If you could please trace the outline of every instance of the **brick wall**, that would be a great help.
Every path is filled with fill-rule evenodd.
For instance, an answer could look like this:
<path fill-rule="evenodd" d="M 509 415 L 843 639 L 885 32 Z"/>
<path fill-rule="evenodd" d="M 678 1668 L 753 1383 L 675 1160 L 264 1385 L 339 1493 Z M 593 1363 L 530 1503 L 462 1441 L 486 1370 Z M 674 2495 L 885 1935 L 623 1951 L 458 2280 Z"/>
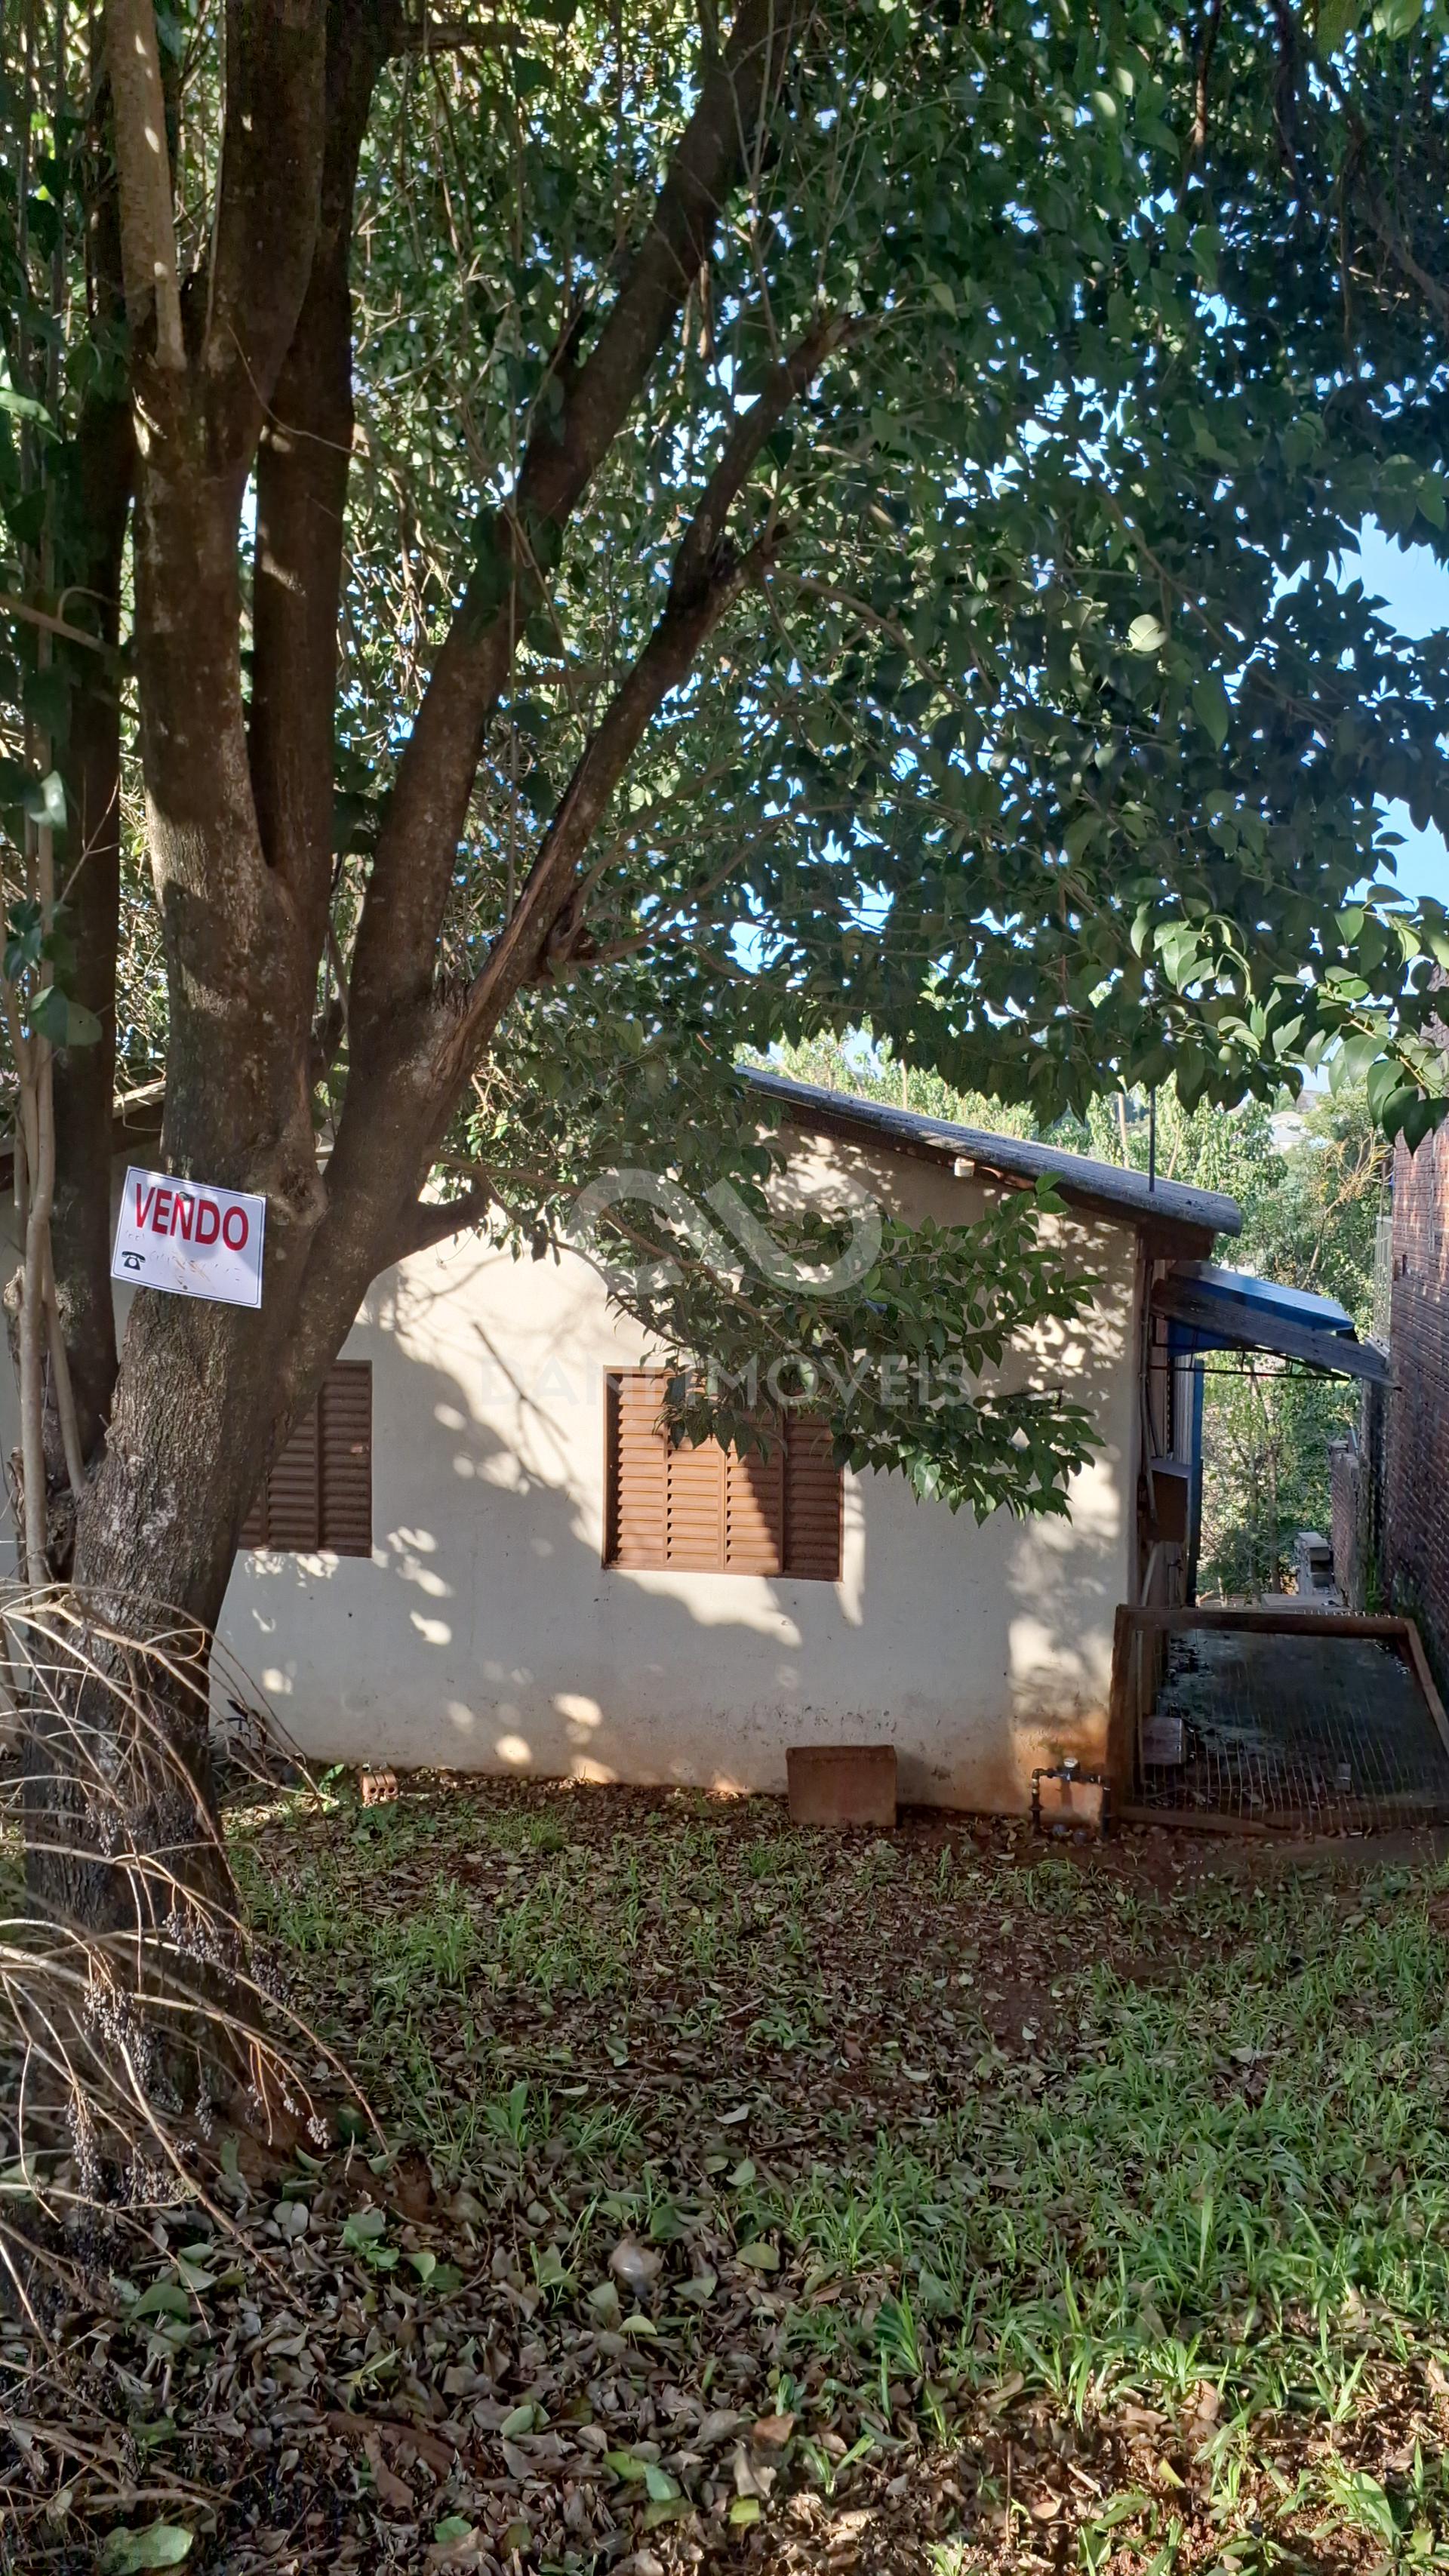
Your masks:
<path fill-rule="evenodd" d="M 1409 1156 L 1401 1142 L 1395 1157 L 1391 1305 L 1391 1351 L 1396 1384 L 1388 1405 L 1385 1443 L 1382 1539 L 1385 1576 L 1394 1599 L 1419 1616 L 1441 1670 L 1449 1664 L 1449 1130 L 1442 1128 Z"/>

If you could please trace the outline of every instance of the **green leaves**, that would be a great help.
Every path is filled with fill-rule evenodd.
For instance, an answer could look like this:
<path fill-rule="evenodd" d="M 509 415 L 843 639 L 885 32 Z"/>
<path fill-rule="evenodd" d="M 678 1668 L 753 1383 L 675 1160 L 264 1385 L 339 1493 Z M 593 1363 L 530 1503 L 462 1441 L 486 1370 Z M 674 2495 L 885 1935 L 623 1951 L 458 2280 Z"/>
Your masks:
<path fill-rule="evenodd" d="M 20 903 L 12 909 L 8 923 L 8 934 L 3 957 L 3 971 L 7 981 L 15 982 L 37 965 L 43 952 L 44 934 L 41 906 L 33 900 Z"/>
<path fill-rule="evenodd" d="M 724 1241 L 703 1227 L 678 1189 L 623 1197 L 600 1217 L 602 1244 L 612 1222 L 622 1228 L 631 1264 L 616 1277 L 615 1294 L 664 1352 L 678 1358 L 664 1413 L 672 1437 L 766 1452 L 782 1437 L 782 1418 L 801 1410 L 829 1421 L 837 1457 L 855 1468 L 904 1475 L 916 1494 L 985 1519 L 994 1511 L 1058 1513 L 1069 1481 L 1096 1444 L 1087 1415 L 1034 1367 L 1023 1390 L 1002 1391 L 993 1373 L 1046 1322 L 1073 1322 L 1089 1306 L 1096 1282 L 1051 1230 L 1061 1205 L 1053 1190 L 1012 1192 L 974 1222 L 912 1224 L 873 1212 L 873 1236 L 814 1220 L 785 1218 L 757 1187 L 746 1197 L 714 1184 L 707 1201 L 749 1253 L 743 1282 Z M 769 2255 L 752 2241 L 740 2260 Z"/>
<path fill-rule="evenodd" d="M 67 817 L 63 781 L 56 770 L 43 775 L 10 758 L 0 758 L 0 809 L 17 810 L 30 820 L 50 825 L 54 829 L 64 829 Z"/>
<path fill-rule="evenodd" d="M 759 2271 L 774 2271 L 779 2268 L 780 2258 L 778 2249 L 768 2241 L 755 2239 L 740 2245 L 736 2250 L 736 2260 L 750 2268 Z"/>
<path fill-rule="evenodd" d="M 31 669 L 25 675 L 22 694 L 26 714 L 42 735 L 62 745 L 68 737 L 70 723 L 71 677 L 63 665 L 55 664 L 47 667 Z M 54 819 L 64 825 L 64 795 L 57 795 L 58 813 L 53 817 L 47 813 L 41 819 Z"/>
<path fill-rule="evenodd" d="M 30 1024 L 35 1033 L 46 1038 L 58 1049 L 95 1044 L 102 1035 L 101 1023 L 93 1013 L 68 998 L 58 986 L 53 984 L 43 988 L 30 1009 Z"/>
<path fill-rule="evenodd" d="M 38 398 L 19 391 L 10 383 L 7 370 L 0 374 L 0 412 L 17 419 L 37 424 L 50 425 L 50 415 L 47 405 Z"/>
<path fill-rule="evenodd" d="M 1218 283 L 1218 266 L 1222 248 L 1222 234 L 1215 224 L 1199 224 L 1191 234 L 1189 244 L 1198 274 L 1208 290 L 1216 290 Z"/>
<path fill-rule="evenodd" d="M 64 786 L 59 772 L 52 771 L 41 777 L 27 781 L 22 797 L 22 809 L 28 818 L 57 830 L 64 830 L 67 814 Z"/>
<path fill-rule="evenodd" d="M 1367 13 L 1368 0 L 1320 0 L 1317 16 L 1316 32 L 1319 49 L 1328 53 L 1336 52 L 1348 36 L 1356 31 Z"/>
<path fill-rule="evenodd" d="M 50 969 L 51 979 L 22 999 L 31 1031 L 59 1048 L 96 1044 L 102 1033 L 100 1022 L 90 1010 L 67 997 L 61 980 L 75 974 L 76 961 L 63 907 L 56 907 L 49 932 L 45 929 L 40 904 L 32 899 L 14 905 L 8 918 L 6 943 L 0 963 L 6 981 L 13 986 L 29 986 L 43 969 Z"/>
<path fill-rule="evenodd" d="M 1394 41 L 1411 34 L 1421 22 L 1424 14 L 1423 0 L 1378 0 L 1373 12 L 1374 29 Z"/>
<path fill-rule="evenodd" d="M 1223 680 L 1217 672 L 1201 673 L 1192 685 L 1192 705 L 1215 748 L 1221 749 L 1226 741 L 1231 719 L 1231 707 Z"/>
<path fill-rule="evenodd" d="M 399 2261 L 398 2250 L 383 2243 L 387 2224 L 386 2211 L 372 2206 L 351 2213 L 344 2223 L 341 2240 L 344 2251 L 357 2255 L 375 2272 L 395 2271 Z"/>
<path fill-rule="evenodd" d="M 149 2316 L 162 2315 L 189 2322 L 196 2313 L 192 2298 L 177 2280 L 160 2279 L 149 2286 L 136 2301 L 130 2312 L 132 2319 L 143 2319 Z"/>
<path fill-rule="evenodd" d="M 157 2570 L 178 2566 L 187 2558 L 193 2545 L 193 2534 L 183 2527 L 157 2520 L 142 2530 L 113 2530 L 104 2544 L 101 2561 L 104 2576 L 138 2576 L 138 2571 Z"/>

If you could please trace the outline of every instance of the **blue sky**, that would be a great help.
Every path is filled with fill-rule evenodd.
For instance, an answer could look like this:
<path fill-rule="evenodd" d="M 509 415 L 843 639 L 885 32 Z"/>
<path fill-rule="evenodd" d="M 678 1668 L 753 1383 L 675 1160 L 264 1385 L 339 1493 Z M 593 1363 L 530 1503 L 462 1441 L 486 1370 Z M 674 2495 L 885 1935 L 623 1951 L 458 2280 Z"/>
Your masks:
<path fill-rule="evenodd" d="M 1413 638 L 1449 623 L 1449 572 L 1437 565 L 1426 547 L 1404 548 L 1386 538 L 1374 523 L 1367 524 L 1362 534 L 1359 556 L 1344 560 L 1343 578 L 1362 577 L 1367 589 L 1387 602 L 1400 631 Z M 1396 805 L 1388 809 L 1394 826 L 1404 837 L 1398 856 L 1397 883 L 1410 896 L 1432 895 L 1449 905 L 1449 850 L 1437 828 L 1416 832 L 1404 807 Z"/>

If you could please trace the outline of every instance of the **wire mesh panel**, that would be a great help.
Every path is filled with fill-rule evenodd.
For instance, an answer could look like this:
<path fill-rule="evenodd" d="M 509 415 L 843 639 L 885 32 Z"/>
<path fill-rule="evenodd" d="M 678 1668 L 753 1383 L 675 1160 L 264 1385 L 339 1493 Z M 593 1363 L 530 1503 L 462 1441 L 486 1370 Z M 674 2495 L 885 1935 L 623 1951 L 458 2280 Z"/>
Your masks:
<path fill-rule="evenodd" d="M 1300 1626 L 1290 1615 L 1274 1626 L 1191 1625 L 1185 1613 L 1179 1625 L 1133 1641 L 1156 1655 L 1135 1667 L 1141 1678 L 1122 1781 L 1128 1810 L 1163 1822 L 1202 1819 L 1315 1830 L 1370 1829 L 1378 1823 L 1449 1818 L 1449 1752 L 1406 1639 Z M 1384 1629 L 1407 1629 L 1407 1623 L 1383 1621 Z"/>
<path fill-rule="evenodd" d="M 1124 1604 L 1117 1612 L 1108 1741 L 1113 1814 L 1124 1821 L 1263 1832 L 1275 1825 L 1300 1832 L 1373 1832 L 1379 1826 L 1449 1821 L 1449 1723 L 1413 1619 L 1311 1608 Z"/>

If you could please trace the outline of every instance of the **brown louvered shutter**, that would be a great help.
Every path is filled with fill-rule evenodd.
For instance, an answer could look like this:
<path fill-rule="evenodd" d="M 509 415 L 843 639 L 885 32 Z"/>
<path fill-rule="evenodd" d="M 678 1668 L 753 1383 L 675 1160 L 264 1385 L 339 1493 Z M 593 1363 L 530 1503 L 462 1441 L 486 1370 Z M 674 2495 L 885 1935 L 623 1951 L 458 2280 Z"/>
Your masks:
<path fill-rule="evenodd" d="M 731 1449 L 725 1462 L 725 1496 L 726 1518 L 724 1564 L 727 1571 L 777 1576 L 783 1569 L 784 1551 L 785 1451 L 779 1436 L 772 1437 L 768 1457 L 754 1450 L 743 1453 Z"/>
<path fill-rule="evenodd" d="M 243 1525 L 240 1546 L 310 1554 L 324 1548 L 342 1554 L 371 1554 L 371 1364 L 339 1361 L 330 1372 L 319 1399 L 298 1422 L 286 1446 L 268 1474 Z"/>
<path fill-rule="evenodd" d="M 302 1417 L 267 1477 L 264 1495 L 267 1546 L 281 1551 L 314 1552 L 319 1543 L 320 1517 L 318 1414 L 314 1406 Z"/>
<path fill-rule="evenodd" d="M 717 1443 L 711 1441 L 695 1446 L 672 1447 L 666 1439 L 666 1564 L 682 1570 L 719 1571 L 726 1565 L 727 1524 L 725 1458 Z"/>
<path fill-rule="evenodd" d="M 606 1381 L 607 1507 L 605 1555 L 607 1563 L 634 1569 L 661 1568 L 667 1563 L 667 1443 L 657 1427 L 664 1380 L 657 1374 L 638 1372 L 611 1373 Z"/>
<path fill-rule="evenodd" d="M 616 1372 L 606 1379 L 606 1488 L 605 1563 L 622 1568 L 728 1572 L 837 1580 L 841 1553 L 841 1472 L 833 1460 L 829 1427 L 808 1417 L 794 1418 L 771 1441 L 769 1454 L 724 1452 L 716 1442 L 673 1448 L 658 1423 L 667 1379 L 659 1372 Z"/>
<path fill-rule="evenodd" d="M 833 1457 L 830 1425 L 816 1416 L 792 1415 L 788 1420 L 785 1495 L 784 1570 L 791 1577 L 834 1581 L 840 1578 L 843 1480 L 842 1470 Z"/>
<path fill-rule="evenodd" d="M 329 1374 L 319 1400 L 320 1544 L 341 1555 L 370 1556 L 372 1544 L 371 1454 L 372 1372 L 369 1362 L 337 1362 Z"/>

